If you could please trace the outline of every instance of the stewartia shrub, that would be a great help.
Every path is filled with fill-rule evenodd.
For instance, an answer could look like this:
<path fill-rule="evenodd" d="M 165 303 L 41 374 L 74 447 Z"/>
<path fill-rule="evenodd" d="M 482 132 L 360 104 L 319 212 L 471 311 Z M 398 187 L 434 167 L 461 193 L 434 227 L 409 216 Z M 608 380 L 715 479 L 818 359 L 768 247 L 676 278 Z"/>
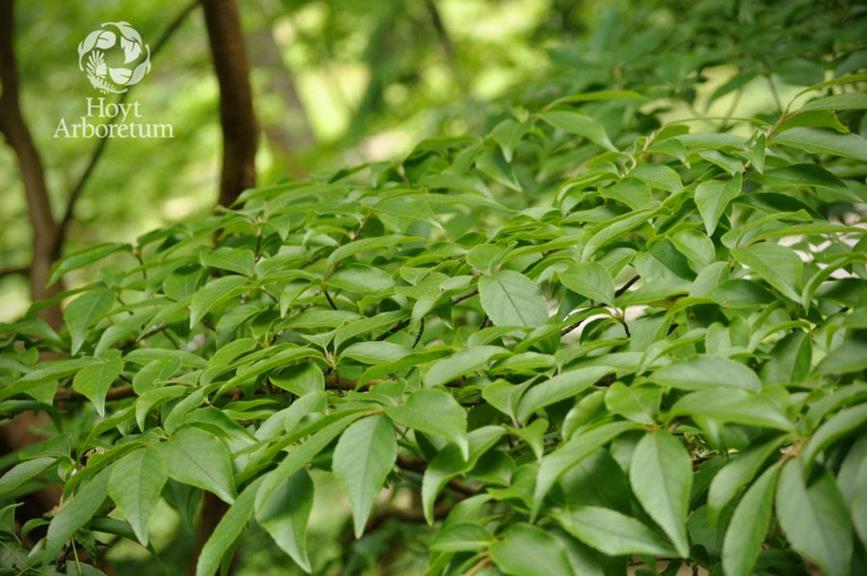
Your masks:
<path fill-rule="evenodd" d="M 389 516 L 406 524 L 423 544 L 427 574 L 589 575 L 626 573 L 628 567 L 673 575 L 682 565 L 719 574 L 864 574 L 867 536 L 867 318 L 864 220 L 866 141 L 843 125 L 837 115 L 867 108 L 867 96 L 850 89 L 865 76 L 848 76 L 813 87 L 770 124 L 755 119 L 744 134 L 693 131 L 687 122 L 611 132 L 595 111 L 636 111 L 643 97 L 630 91 L 581 94 L 502 119 L 487 136 L 425 140 L 402 162 L 367 165 L 322 179 L 248 190 L 233 209 L 150 232 L 131 244 L 100 244 L 68 256 L 57 265 L 53 278 L 103 261 L 98 280 L 65 293 L 65 328 L 57 333 L 34 316 L 2 327 L 0 409 L 5 417 L 35 409 L 52 415 L 51 438 L 22 452 L 0 481 L 5 555 L 17 571 L 99 564 L 108 533 L 149 545 L 148 526 L 161 499 L 186 519 L 204 490 L 230 506 L 198 557 L 197 574 L 209 576 L 229 562 L 244 531 L 258 525 L 305 572 L 324 570 L 308 552 L 307 527 L 319 478 L 330 473 L 348 501 L 355 538 L 371 538 Z M 15 527 L 15 502 L 45 482 L 63 482 L 63 504 L 48 517 Z"/>

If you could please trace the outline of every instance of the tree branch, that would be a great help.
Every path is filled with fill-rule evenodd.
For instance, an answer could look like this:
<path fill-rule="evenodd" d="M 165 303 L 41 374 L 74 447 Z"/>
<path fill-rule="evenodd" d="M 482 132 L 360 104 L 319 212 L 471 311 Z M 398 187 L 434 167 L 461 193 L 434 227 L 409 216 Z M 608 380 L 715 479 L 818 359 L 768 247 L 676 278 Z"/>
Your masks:
<path fill-rule="evenodd" d="M 2 89 L 0 96 L 0 131 L 16 155 L 26 197 L 33 238 L 33 252 L 30 273 L 31 296 L 34 300 L 49 298 L 62 290 L 62 285 L 46 286 L 53 259 L 52 252 L 58 233 L 58 228 L 53 216 L 42 161 L 20 107 L 19 82 L 14 43 L 14 0 L 0 0 L 0 85 Z M 55 328 L 62 323 L 59 307 L 53 306 L 44 309 L 40 314 Z"/>
<path fill-rule="evenodd" d="M 0 277 L 14 275 L 29 275 L 30 270 L 30 266 L 27 265 L 23 266 L 11 267 L 0 270 Z"/>
<path fill-rule="evenodd" d="M 223 134 L 223 149 L 219 199 L 219 205 L 228 206 L 235 201 L 242 191 L 255 185 L 255 158 L 258 140 L 258 129 L 253 106 L 247 55 L 241 28 L 236 0 L 202 0 L 203 7 L 214 66 L 220 89 L 220 117 Z"/>

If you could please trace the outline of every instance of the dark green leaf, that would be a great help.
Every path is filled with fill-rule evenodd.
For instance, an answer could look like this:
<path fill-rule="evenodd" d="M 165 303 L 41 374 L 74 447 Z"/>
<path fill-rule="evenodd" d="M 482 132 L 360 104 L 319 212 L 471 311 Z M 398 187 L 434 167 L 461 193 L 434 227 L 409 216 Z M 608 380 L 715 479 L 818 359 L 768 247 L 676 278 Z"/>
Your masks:
<path fill-rule="evenodd" d="M 689 454 L 678 439 L 664 431 L 657 431 L 646 434 L 639 442 L 632 457 L 629 476 L 633 491 L 643 507 L 674 543 L 679 555 L 685 558 L 689 556 L 689 545 L 686 532 L 686 521 L 689 509 L 689 502 L 692 485 L 692 463 Z"/>
<path fill-rule="evenodd" d="M 491 559 L 504 573 L 514 576 L 537 576 L 541 573 L 552 576 L 572 576 L 573 572 L 562 543 L 551 534 L 540 528 L 527 524 L 515 524 L 508 529 L 497 542 L 490 546 Z"/>
<path fill-rule="evenodd" d="M 807 484 L 800 459 L 792 459 L 783 467 L 776 493 L 776 509 L 782 529 L 793 548 L 816 564 L 827 576 L 842 576 L 850 573 L 850 558 L 852 554 L 852 527 L 848 512 L 833 477 L 824 470 L 812 484 Z"/>
<path fill-rule="evenodd" d="M 508 270 L 502 270 L 491 276 L 483 276 L 479 281 L 479 292 L 481 305 L 495 326 L 528 326 L 533 327 L 543 325 L 548 319 L 547 305 L 538 286 L 521 273 Z"/>
<path fill-rule="evenodd" d="M 185 427 L 177 431 L 170 440 L 159 445 L 169 476 L 179 482 L 210 491 L 227 503 L 233 502 L 235 493 L 233 468 L 229 452 L 224 442 L 215 436 L 196 427 Z"/>
<path fill-rule="evenodd" d="M 356 539 L 361 536 L 375 499 L 393 466 L 397 456 L 397 447 L 391 422 L 385 416 L 372 416 L 353 423 L 344 431 L 334 451 L 332 469 L 338 482 L 349 499 L 352 509 Z"/>
<path fill-rule="evenodd" d="M 109 494 L 131 526 L 143 546 L 148 546 L 148 523 L 157 505 L 164 486 L 167 480 L 167 474 L 162 456 L 159 451 L 152 447 L 144 447 L 133 452 L 120 460 L 112 466 L 107 488 Z"/>

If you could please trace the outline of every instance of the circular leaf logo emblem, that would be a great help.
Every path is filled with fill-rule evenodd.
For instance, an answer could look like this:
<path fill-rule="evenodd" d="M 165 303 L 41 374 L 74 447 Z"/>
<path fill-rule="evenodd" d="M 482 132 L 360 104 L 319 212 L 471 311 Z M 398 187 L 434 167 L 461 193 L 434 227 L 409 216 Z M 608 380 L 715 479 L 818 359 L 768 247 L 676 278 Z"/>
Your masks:
<path fill-rule="evenodd" d="M 78 46 L 79 66 L 86 74 L 93 87 L 102 93 L 122 93 L 127 91 L 129 86 L 139 83 L 150 69 L 150 53 L 149 46 L 144 44 L 139 33 L 128 22 L 109 22 L 101 25 L 99 29 L 90 33 Z"/>

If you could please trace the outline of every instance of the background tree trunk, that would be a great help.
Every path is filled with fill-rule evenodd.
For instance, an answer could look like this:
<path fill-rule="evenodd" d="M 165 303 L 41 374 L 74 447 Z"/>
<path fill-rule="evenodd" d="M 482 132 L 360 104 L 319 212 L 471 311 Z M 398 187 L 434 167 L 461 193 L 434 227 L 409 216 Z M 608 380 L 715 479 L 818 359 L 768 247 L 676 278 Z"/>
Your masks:
<path fill-rule="evenodd" d="M 28 213 L 33 235 L 33 252 L 29 274 L 32 300 L 49 298 L 57 294 L 62 288 L 60 281 L 49 288 L 47 281 L 50 269 L 54 261 L 54 252 L 59 229 L 52 213 L 42 162 L 20 108 L 19 99 L 19 85 L 13 38 L 14 20 L 14 0 L 0 0 L 0 84 L 2 88 L 0 95 L 0 131 L 15 154 L 19 167 L 27 201 Z M 40 316 L 55 328 L 63 322 L 58 305 L 42 309 Z"/>
<path fill-rule="evenodd" d="M 220 90 L 220 116 L 223 134 L 223 150 L 219 197 L 219 205 L 229 206 L 244 189 L 255 186 L 255 160 L 258 132 L 252 101 L 252 92 L 249 77 L 249 67 L 236 0 L 202 0 L 209 41 Z"/>

